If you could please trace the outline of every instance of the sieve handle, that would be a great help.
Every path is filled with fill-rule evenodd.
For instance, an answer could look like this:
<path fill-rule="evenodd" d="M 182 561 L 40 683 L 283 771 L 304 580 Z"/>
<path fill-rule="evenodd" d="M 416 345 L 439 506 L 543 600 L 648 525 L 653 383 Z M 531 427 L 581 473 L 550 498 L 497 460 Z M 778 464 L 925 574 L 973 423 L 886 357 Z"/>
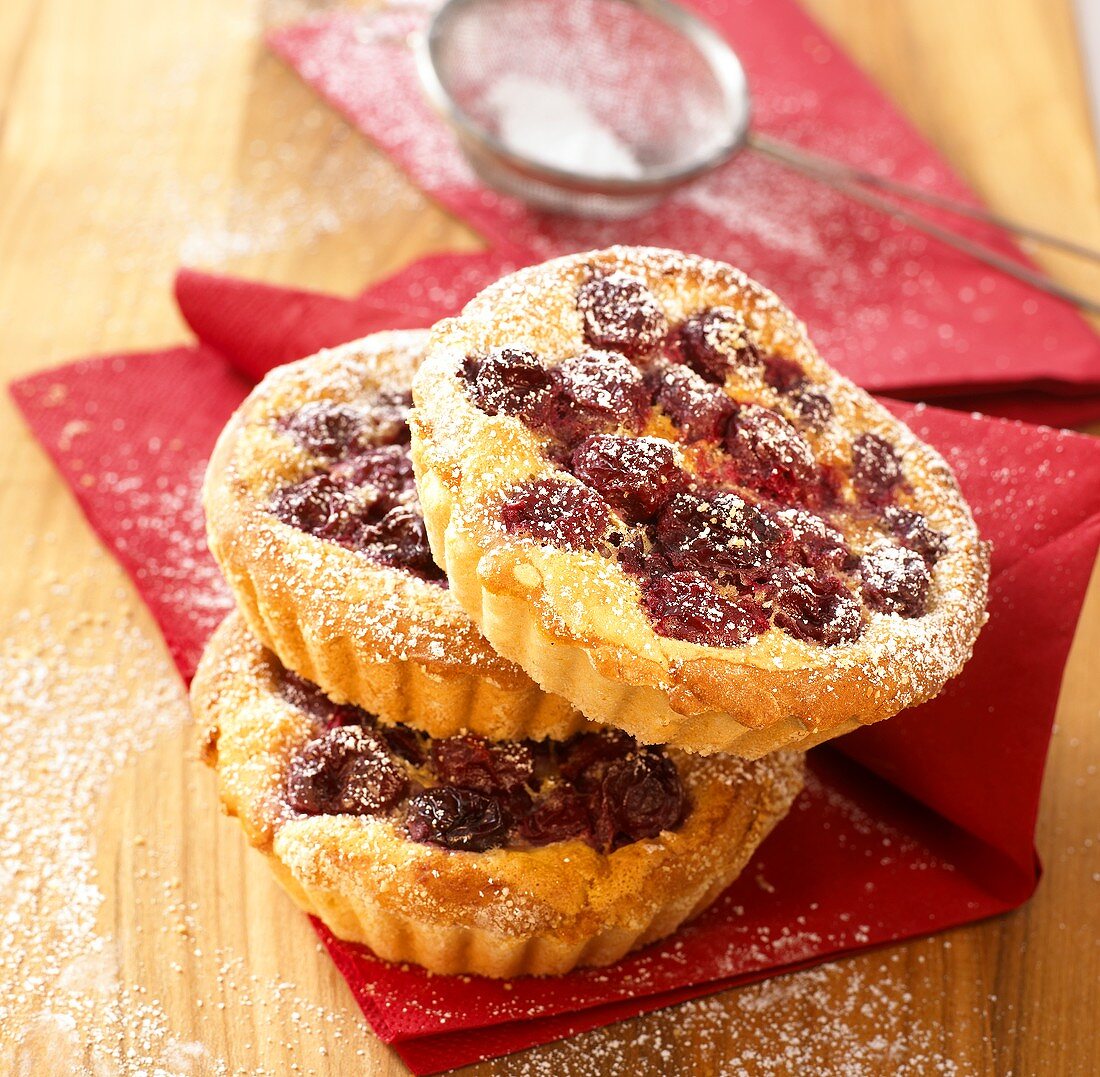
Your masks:
<path fill-rule="evenodd" d="M 989 265 L 1045 292 L 1074 304 L 1091 314 L 1100 314 L 1100 301 L 1061 284 L 1041 271 L 1035 270 L 979 242 L 942 225 L 878 192 L 883 191 L 966 217 L 1002 227 L 1016 235 L 1100 263 L 1100 251 L 1020 223 L 980 207 L 969 204 L 807 151 L 791 144 L 752 131 L 746 141 L 750 147 L 792 169 L 820 181 L 857 201 L 877 209 Z"/>

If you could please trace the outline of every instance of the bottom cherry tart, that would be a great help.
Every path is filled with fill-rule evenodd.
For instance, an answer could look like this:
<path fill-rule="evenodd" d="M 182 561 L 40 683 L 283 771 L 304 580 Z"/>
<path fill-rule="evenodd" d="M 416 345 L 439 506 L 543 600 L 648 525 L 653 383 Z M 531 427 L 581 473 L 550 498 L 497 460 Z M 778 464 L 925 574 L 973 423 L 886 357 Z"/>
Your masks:
<path fill-rule="evenodd" d="M 192 703 L 206 761 L 216 770 L 220 798 L 298 904 L 343 939 L 365 945 L 387 961 L 415 963 L 438 973 L 503 977 L 562 974 L 577 966 L 605 965 L 672 932 L 708 906 L 740 872 L 758 845 L 787 812 L 802 786 L 802 756 L 785 751 L 755 762 L 641 746 L 621 731 L 584 732 L 563 741 L 488 741 L 471 735 L 434 739 L 403 725 L 381 726 L 364 710 L 331 702 L 319 689 L 286 670 L 251 637 L 241 617 L 234 612 L 212 637 L 192 686 Z"/>

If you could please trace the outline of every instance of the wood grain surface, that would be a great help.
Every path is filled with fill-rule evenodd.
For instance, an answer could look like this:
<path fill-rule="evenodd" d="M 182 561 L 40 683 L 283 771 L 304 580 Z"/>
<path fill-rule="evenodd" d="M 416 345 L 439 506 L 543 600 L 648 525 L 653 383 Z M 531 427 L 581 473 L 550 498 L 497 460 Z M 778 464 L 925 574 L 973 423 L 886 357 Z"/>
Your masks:
<path fill-rule="evenodd" d="M 294 0 L 2 0 L 0 14 L 0 373 L 6 379 L 83 354 L 164 345 L 184 338 L 169 286 L 180 262 L 344 293 L 432 249 L 477 247 L 479 239 L 408 187 L 391 166 L 263 50 L 262 29 L 308 10 Z M 405 1073 L 397 1057 L 370 1035 L 340 977 L 230 821 L 218 815 L 210 779 L 191 751 L 182 698 L 152 622 L 118 568 L 103 552 L 7 399 L 0 403 L 0 653 L 43 665 L 49 675 L 37 691 L 0 692 L 0 722 L 8 723 L 80 673 L 77 651 L 134 696 L 156 690 L 172 717 L 151 746 L 113 777 L 94 820 L 96 884 L 104 895 L 96 927 L 114 954 L 102 1012 L 143 1004 L 155 1013 L 156 1030 L 130 1015 L 96 1029 L 70 1028 L 66 1047 L 24 1018 L 0 1026 L 0 1071 L 29 1074 L 134 1072 L 148 1042 L 166 1043 L 163 1073 Z M 1100 777 L 1100 585 L 1094 580 L 1061 697 L 1037 837 L 1047 872 L 1034 901 L 1005 918 L 642 1018 L 470 1070 L 479 1073 L 957 1073 L 1043 1075 L 1100 1073 Z M 1033 0 L 809 0 L 808 6 L 995 207 L 1100 246 L 1100 186 L 1069 2 Z M 1100 273 L 1064 257 L 1045 262 L 1053 272 L 1100 295 Z M 62 928 L 42 909 L 41 936 Z"/>

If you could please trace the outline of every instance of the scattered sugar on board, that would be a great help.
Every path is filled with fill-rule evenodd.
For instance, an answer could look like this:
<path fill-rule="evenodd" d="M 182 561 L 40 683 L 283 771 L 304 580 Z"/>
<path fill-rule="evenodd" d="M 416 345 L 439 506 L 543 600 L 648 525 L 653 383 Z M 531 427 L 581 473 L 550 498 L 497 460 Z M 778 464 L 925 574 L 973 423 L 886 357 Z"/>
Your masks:
<path fill-rule="evenodd" d="M 289 1050 L 303 1034 L 316 1041 L 322 1028 L 338 1039 L 344 1026 L 360 1027 L 355 1011 L 329 1011 L 303 997 L 293 983 L 248 971 L 243 955 L 208 944 L 216 936 L 203 920 L 192 882 L 181 879 L 178 839 L 155 839 L 156 823 L 149 822 L 149 834 L 124 832 L 118 851 L 120 878 L 132 869 L 133 890 L 124 882 L 117 899 L 127 905 L 117 910 L 99 876 L 116 848 L 99 848 L 100 822 L 108 811 L 115 822 L 123 809 L 109 799 L 126 774 L 157 781 L 155 745 L 167 738 L 170 753 L 187 752 L 189 718 L 184 692 L 160 645 L 135 623 L 133 594 L 119 586 L 115 613 L 56 613 L 67 604 L 75 611 L 88 584 L 114 569 L 105 553 L 95 553 L 80 572 L 43 580 L 49 606 L 18 610 L 0 645 L 0 722 L 4 735 L 5 780 L 0 785 L 0 1014 L 0 1073 L 32 1077 L 47 1073 L 163 1077 L 270 1073 L 256 1052 L 244 1051 L 248 1062 L 234 1067 L 204 1047 L 203 1024 L 221 1021 L 226 1002 L 200 996 L 189 999 L 190 1020 L 184 1025 L 126 965 L 135 961 L 160 977 L 188 976 L 188 984 L 216 981 L 221 998 L 230 999 L 242 1019 L 285 1032 Z M 109 930 L 115 922 L 125 925 L 125 941 Z"/>

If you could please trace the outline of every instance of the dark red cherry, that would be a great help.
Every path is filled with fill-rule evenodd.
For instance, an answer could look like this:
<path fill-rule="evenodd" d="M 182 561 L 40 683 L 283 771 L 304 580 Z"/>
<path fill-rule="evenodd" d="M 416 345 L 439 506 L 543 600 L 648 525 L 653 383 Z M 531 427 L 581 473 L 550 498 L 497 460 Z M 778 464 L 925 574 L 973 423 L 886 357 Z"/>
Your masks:
<path fill-rule="evenodd" d="M 659 549 L 678 568 L 696 569 L 711 575 L 765 569 L 783 556 L 790 543 L 790 532 L 772 516 L 733 492 L 718 492 L 705 495 L 682 493 L 675 494 L 658 518 L 656 536 Z"/>
<path fill-rule="evenodd" d="M 315 684 L 285 668 L 281 670 L 280 683 L 281 694 L 286 701 L 314 719 L 323 733 L 338 726 L 355 724 L 373 726 L 374 718 L 367 712 L 349 704 L 339 704 L 333 701 Z"/>
<path fill-rule="evenodd" d="M 819 516 L 806 510 L 793 507 L 777 511 L 776 518 L 789 528 L 793 537 L 795 553 L 801 563 L 811 568 L 839 570 L 845 568 L 850 555 L 845 537 Z"/>
<path fill-rule="evenodd" d="M 764 381 L 779 393 L 790 393 L 805 382 L 805 373 L 802 367 L 797 361 L 778 354 L 771 354 L 764 357 Z"/>
<path fill-rule="evenodd" d="M 859 568 L 864 600 L 871 609 L 910 618 L 924 615 L 932 577 L 921 554 L 907 548 L 884 544 L 872 550 L 860 559 Z"/>
<path fill-rule="evenodd" d="M 577 296 L 577 306 L 582 318 L 585 338 L 592 346 L 636 354 L 652 349 L 660 343 L 668 329 L 666 318 L 658 302 L 642 280 L 618 271 L 607 275 L 595 276 L 580 287 Z"/>
<path fill-rule="evenodd" d="M 517 828 L 519 835 L 532 845 L 539 846 L 577 838 L 589 838 L 591 834 L 591 821 L 587 798 L 576 790 L 564 785 L 557 785 L 547 795 L 536 801 L 531 810 L 520 819 Z"/>
<path fill-rule="evenodd" d="M 948 542 L 945 534 L 928 526 L 925 517 L 918 512 L 896 506 L 888 506 L 883 513 L 883 522 L 890 531 L 902 544 L 918 553 L 930 564 L 934 564 L 947 552 Z"/>
<path fill-rule="evenodd" d="M 524 743 L 511 741 L 494 743 L 478 736 L 469 735 L 452 737 L 435 741 L 432 746 L 432 759 L 436 772 L 443 783 L 474 789 L 487 793 L 494 792 L 510 793 L 531 780 L 534 772 L 533 755 Z"/>
<path fill-rule="evenodd" d="M 550 479 L 538 479 L 524 485 L 502 504 L 501 520 L 509 531 L 527 535 L 542 543 L 577 549 L 596 550 L 600 548 L 610 527 L 611 520 L 609 506 L 600 496 L 583 484 Z"/>
<path fill-rule="evenodd" d="M 568 740 L 559 750 L 559 768 L 562 776 L 584 788 L 587 776 L 595 770 L 601 773 L 604 766 L 611 761 L 625 756 L 635 751 L 638 745 L 632 736 L 619 729 L 608 728 L 603 730 L 578 734 Z"/>
<path fill-rule="evenodd" d="M 631 756 L 613 762 L 608 768 L 594 801 L 594 837 L 597 848 L 610 850 L 627 843 L 656 837 L 678 825 L 683 816 L 686 799 L 682 783 L 674 763 L 659 749 L 643 748 Z"/>
<path fill-rule="evenodd" d="M 566 359 L 560 369 L 562 397 L 575 407 L 591 413 L 615 425 L 621 424 L 633 428 L 640 422 L 644 410 L 648 405 L 648 393 L 642 373 L 629 359 L 617 352 L 587 352 Z"/>
<path fill-rule="evenodd" d="M 811 448 L 794 426 L 775 411 L 753 404 L 737 405 L 726 426 L 725 447 L 735 463 L 737 474 L 742 483 L 782 500 L 807 500 L 813 495 L 816 485 L 816 462 Z"/>
<path fill-rule="evenodd" d="M 866 501 L 874 505 L 881 505 L 890 500 L 895 489 L 904 480 L 901 462 L 892 446 L 883 438 L 874 434 L 863 434 L 854 442 L 852 480 L 856 489 Z"/>
<path fill-rule="evenodd" d="M 309 452 L 325 458 L 336 458 L 345 452 L 362 434 L 366 425 L 363 412 L 356 407 L 329 401 L 315 401 L 306 404 L 283 420 L 282 426 Z"/>
<path fill-rule="evenodd" d="M 685 440 L 690 442 L 710 438 L 716 439 L 722 436 L 726 422 L 733 410 L 734 404 L 722 389 L 706 381 L 692 370 L 682 364 L 669 364 L 654 368 L 651 374 L 654 403 L 666 412 Z"/>
<path fill-rule="evenodd" d="M 380 727 L 379 731 L 393 754 L 398 757 L 418 766 L 424 762 L 426 757 L 422 737 L 417 731 L 406 725 L 398 723 L 391 726 Z"/>
<path fill-rule="evenodd" d="M 814 642 L 829 646 L 852 641 L 860 635 L 863 626 L 860 602 L 837 576 L 811 573 L 806 571 L 782 570 L 771 580 L 775 625 L 797 639 Z"/>
<path fill-rule="evenodd" d="M 471 851 L 484 851 L 502 846 L 506 842 L 511 821 L 506 807 L 497 796 L 455 786 L 440 786 L 425 790 L 409 799 L 406 826 L 410 838 L 415 842 L 436 844 L 446 848 Z"/>
<path fill-rule="evenodd" d="M 481 410 L 490 415 L 504 414 L 518 417 L 531 424 L 541 424 L 550 414 L 556 392 L 557 379 L 554 373 L 542 365 L 533 353 L 518 348 L 500 348 L 492 351 L 481 361 L 468 362 L 464 372 L 469 384 L 471 397 Z"/>
<path fill-rule="evenodd" d="M 828 397 L 822 392 L 802 387 L 794 390 L 789 397 L 789 402 L 801 422 L 812 429 L 821 429 L 830 421 L 833 415 L 833 406 Z"/>
<path fill-rule="evenodd" d="M 357 726 L 340 726 L 309 742 L 289 764 L 287 780 L 287 801 L 293 809 L 308 814 L 378 814 L 396 803 L 407 793 L 408 781 L 403 770 L 390 754 L 386 745 L 376 731 Z"/>
<path fill-rule="evenodd" d="M 363 523 L 349 544 L 379 562 L 435 580 L 443 579 L 444 575 L 432 558 L 424 521 L 417 504 L 397 504 L 376 521 Z"/>
<path fill-rule="evenodd" d="M 647 579 L 642 586 L 642 603 L 656 632 L 667 637 L 707 646 L 724 647 L 742 646 L 766 630 L 769 622 L 763 608 L 752 598 L 729 599 L 698 573 L 680 571 Z"/>
<path fill-rule="evenodd" d="M 295 528 L 320 537 L 337 539 L 347 534 L 352 525 L 351 511 L 354 506 L 349 498 L 347 485 L 322 472 L 275 492 L 270 504 L 270 510 L 277 518 Z"/>
<path fill-rule="evenodd" d="M 368 484 L 381 512 L 403 500 L 415 489 L 415 483 L 412 465 L 408 447 L 404 445 L 383 445 L 362 449 L 333 466 L 331 473 L 335 481 L 345 485 L 363 486 Z"/>
<path fill-rule="evenodd" d="M 412 404 L 411 392 L 404 390 L 380 390 L 371 400 L 367 409 L 367 425 L 369 432 L 369 441 L 374 445 L 407 444 L 411 438 L 407 420 Z"/>
<path fill-rule="evenodd" d="M 648 437 L 638 438 L 597 435 L 584 440 L 574 451 L 572 457 L 573 472 L 581 481 L 595 489 L 628 521 L 647 520 L 657 515 L 672 495 L 684 486 L 687 478 L 677 463 L 672 444 L 661 439 Z"/>
<path fill-rule="evenodd" d="M 725 307 L 707 308 L 681 325 L 679 337 L 681 352 L 686 363 L 701 376 L 710 382 L 723 384 L 731 367 L 758 368 L 762 360 L 760 350 L 749 341 L 743 319 L 732 309 Z"/>

